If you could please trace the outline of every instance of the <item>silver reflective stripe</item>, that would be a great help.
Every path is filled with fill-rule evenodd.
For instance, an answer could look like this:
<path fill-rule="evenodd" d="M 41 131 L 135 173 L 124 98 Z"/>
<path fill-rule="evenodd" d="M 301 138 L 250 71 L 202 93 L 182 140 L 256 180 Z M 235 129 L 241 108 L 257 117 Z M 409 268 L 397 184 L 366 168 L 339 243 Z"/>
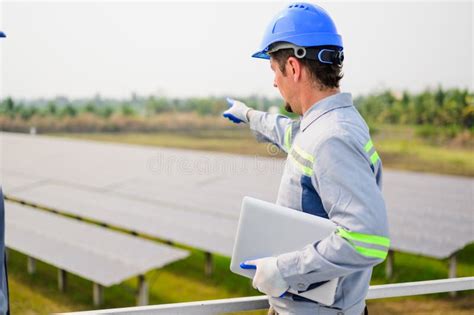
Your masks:
<path fill-rule="evenodd" d="M 286 129 L 285 132 L 284 142 L 284 146 L 288 153 L 290 151 L 290 147 L 291 147 L 290 143 L 292 135 L 292 124 L 289 124 Z"/>
<path fill-rule="evenodd" d="M 289 159 L 295 164 L 297 168 L 303 172 L 306 176 L 312 176 L 313 174 L 313 169 L 314 157 L 300 148 L 295 143 L 289 153 Z"/>

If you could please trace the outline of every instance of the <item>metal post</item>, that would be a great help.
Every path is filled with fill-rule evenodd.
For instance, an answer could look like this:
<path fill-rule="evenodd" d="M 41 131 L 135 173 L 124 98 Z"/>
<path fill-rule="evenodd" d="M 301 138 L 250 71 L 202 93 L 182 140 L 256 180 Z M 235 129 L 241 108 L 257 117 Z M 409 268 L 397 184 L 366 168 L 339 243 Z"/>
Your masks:
<path fill-rule="evenodd" d="M 394 255 L 394 254 L 393 250 L 389 250 L 388 253 L 385 263 L 385 275 L 386 279 L 388 279 L 392 278 L 393 274 Z"/>
<path fill-rule="evenodd" d="M 456 278 L 457 268 L 457 264 L 456 253 L 454 253 L 450 256 L 449 261 L 449 272 L 448 277 L 451 278 Z M 454 297 L 456 296 L 456 292 L 455 291 L 452 291 L 448 294 L 452 297 Z"/>
<path fill-rule="evenodd" d="M 97 283 L 93 283 L 93 303 L 95 307 L 98 307 L 102 305 L 104 300 L 104 293 L 103 286 Z"/>
<path fill-rule="evenodd" d="M 58 269 L 58 288 L 61 292 L 65 292 L 67 285 L 67 273 L 66 271 L 62 269 Z"/>
<path fill-rule="evenodd" d="M 213 263 L 212 254 L 209 252 L 205 252 L 205 275 L 207 276 L 211 276 L 213 272 Z"/>
<path fill-rule="evenodd" d="M 143 306 L 148 305 L 148 285 L 146 279 L 144 275 L 139 275 L 138 278 L 138 282 L 137 301 L 137 306 Z"/>
<path fill-rule="evenodd" d="M 33 275 L 36 271 L 36 260 L 32 257 L 28 256 L 27 259 L 27 270 L 28 274 Z"/>

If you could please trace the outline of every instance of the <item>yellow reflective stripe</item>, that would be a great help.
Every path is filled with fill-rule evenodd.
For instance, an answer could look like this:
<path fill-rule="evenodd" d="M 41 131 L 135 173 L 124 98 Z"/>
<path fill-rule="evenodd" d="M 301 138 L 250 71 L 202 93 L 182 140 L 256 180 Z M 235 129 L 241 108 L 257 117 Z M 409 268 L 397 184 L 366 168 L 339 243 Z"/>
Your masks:
<path fill-rule="evenodd" d="M 379 159 L 380 158 L 377 152 L 376 151 L 371 155 L 370 159 L 372 164 L 375 164 Z"/>
<path fill-rule="evenodd" d="M 376 235 L 365 234 L 356 232 L 351 232 L 346 230 L 342 228 L 338 228 L 337 233 L 338 234 L 347 239 L 370 244 L 378 245 L 386 247 L 390 247 L 390 239 L 388 238 Z"/>
<path fill-rule="evenodd" d="M 369 140 L 366 144 L 364 148 L 366 152 L 368 152 L 372 149 L 373 145 L 373 144 L 372 140 Z"/>
<path fill-rule="evenodd" d="M 289 126 L 286 128 L 284 140 L 284 146 L 288 151 L 290 148 L 290 141 L 292 133 L 292 126 L 290 123 Z"/>
<path fill-rule="evenodd" d="M 387 255 L 388 251 L 386 251 L 375 249 L 362 247 L 358 246 L 354 246 L 357 252 L 367 257 L 371 257 L 376 258 L 385 259 Z"/>
<path fill-rule="evenodd" d="M 294 162 L 303 173 L 308 176 L 312 176 L 313 175 L 313 171 L 312 168 L 307 167 L 303 165 L 298 161 L 290 154 L 289 155 L 290 159 Z"/>
<path fill-rule="evenodd" d="M 307 153 L 301 149 L 298 145 L 295 144 L 293 147 L 294 150 L 303 158 L 311 162 L 312 163 L 314 163 L 314 158 L 311 154 Z"/>
<path fill-rule="evenodd" d="M 374 149 L 374 153 L 370 156 L 371 164 L 375 164 L 380 158 L 377 152 Z M 370 139 L 366 144 L 364 147 L 364 150 L 368 153 L 374 147 L 373 144 L 372 140 Z"/>

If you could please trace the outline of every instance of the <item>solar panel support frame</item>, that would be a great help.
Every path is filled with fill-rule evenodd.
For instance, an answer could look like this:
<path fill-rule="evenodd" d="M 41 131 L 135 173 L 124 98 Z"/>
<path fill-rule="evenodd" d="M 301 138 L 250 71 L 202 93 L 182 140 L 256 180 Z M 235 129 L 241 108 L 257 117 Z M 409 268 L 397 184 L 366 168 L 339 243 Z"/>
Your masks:
<path fill-rule="evenodd" d="M 104 302 L 104 288 L 103 286 L 99 284 L 94 282 L 93 285 L 93 303 L 95 307 L 100 307 Z"/>
<path fill-rule="evenodd" d="M 213 271 L 213 258 L 212 253 L 208 252 L 203 253 L 205 254 L 205 275 L 209 277 L 210 276 L 212 275 Z"/>
<path fill-rule="evenodd" d="M 138 281 L 137 300 L 137 306 L 145 306 L 149 304 L 148 297 L 149 297 L 148 290 L 148 284 L 145 275 L 139 275 L 138 277 Z"/>
<path fill-rule="evenodd" d="M 27 259 L 27 270 L 28 274 L 32 275 L 36 273 L 36 259 L 30 256 L 28 256 Z"/>
<path fill-rule="evenodd" d="M 391 249 L 390 249 L 386 258 L 385 265 L 385 275 L 386 279 L 391 279 L 393 275 L 394 261 L 394 251 Z"/>
<path fill-rule="evenodd" d="M 67 273 L 65 270 L 58 268 L 58 288 L 60 292 L 65 292 L 67 288 Z"/>
<path fill-rule="evenodd" d="M 456 278 L 457 270 L 457 258 L 456 256 L 457 252 L 454 252 L 449 258 L 449 265 L 448 278 Z M 457 293 L 456 291 L 452 291 L 448 294 L 452 297 L 456 297 Z"/>

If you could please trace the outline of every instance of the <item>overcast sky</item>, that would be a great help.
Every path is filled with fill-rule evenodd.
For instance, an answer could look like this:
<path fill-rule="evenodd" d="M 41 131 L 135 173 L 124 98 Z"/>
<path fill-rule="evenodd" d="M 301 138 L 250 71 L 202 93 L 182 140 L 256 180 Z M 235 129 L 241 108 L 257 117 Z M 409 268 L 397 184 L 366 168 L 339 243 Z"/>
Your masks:
<path fill-rule="evenodd" d="M 94 96 L 97 92 L 106 97 L 129 97 L 131 93 L 163 95 L 176 97 L 222 95 L 242 96 L 253 94 L 277 96 L 279 92 L 272 86 L 273 78 L 268 61 L 249 57 L 258 47 L 266 25 L 289 2 L 155 2 L 127 2 L 93 1 L 85 2 L 1 1 L 0 29 L 9 37 L 0 43 L 1 80 L 0 98 L 8 95 L 17 98 L 50 97 L 61 95 L 72 97 Z M 473 91 L 473 1 L 417 2 L 315 2 L 325 8 L 333 18 L 344 41 L 345 55 L 343 90 L 357 95 L 384 88 L 403 89 L 414 91 L 436 86 L 469 88 Z"/>

